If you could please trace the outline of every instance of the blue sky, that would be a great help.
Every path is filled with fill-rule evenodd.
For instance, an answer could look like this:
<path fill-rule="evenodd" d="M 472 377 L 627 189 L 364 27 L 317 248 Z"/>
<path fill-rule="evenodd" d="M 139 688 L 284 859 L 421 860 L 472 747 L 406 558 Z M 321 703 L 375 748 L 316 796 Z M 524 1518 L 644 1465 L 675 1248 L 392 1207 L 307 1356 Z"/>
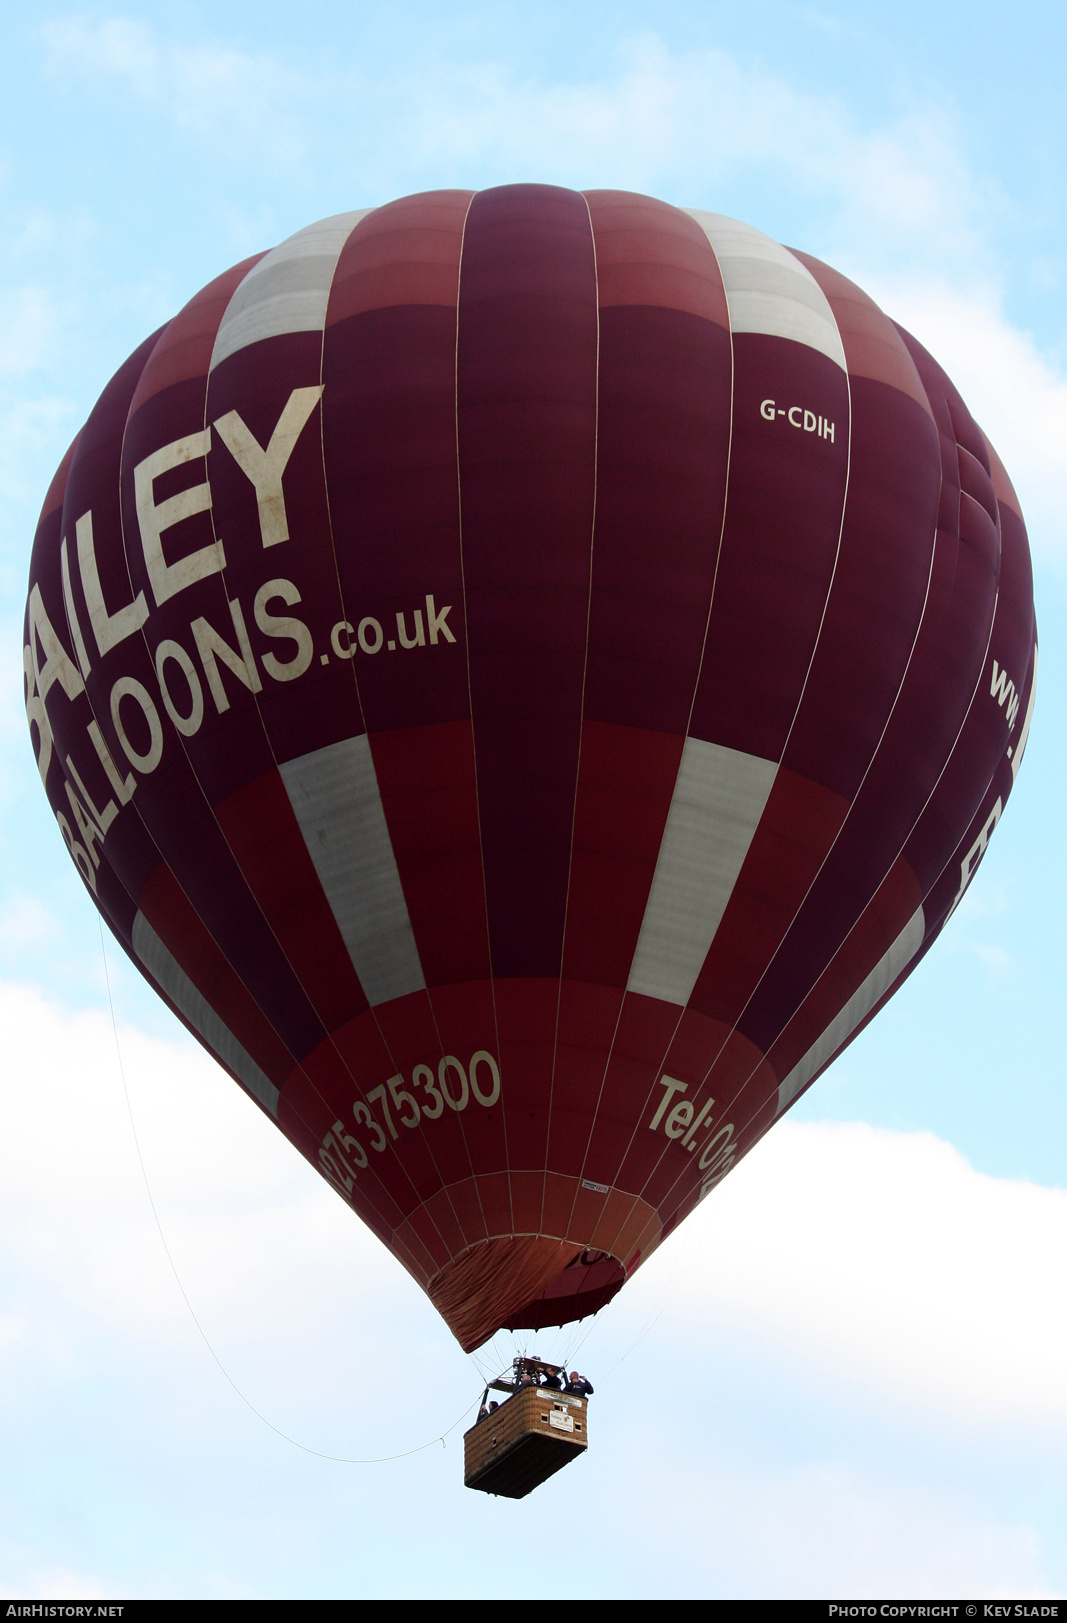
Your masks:
<path fill-rule="evenodd" d="M 1067 1587 L 1062 1457 L 1067 1138 L 1061 825 L 1067 608 L 1067 251 L 1062 9 L 971 4 L 543 4 L 222 4 L 0 10 L 0 817 L 0 996 L 7 1062 L 0 1077 L 0 1593 L 55 1596 L 1052 1594 Z M 516 181 L 626 187 L 743 218 L 853 275 L 938 355 L 1000 451 L 1023 499 L 1035 557 L 1042 664 L 1026 767 L 979 876 L 940 942 L 887 1010 L 597 1322 L 579 1354 L 597 1386 L 591 1454 L 521 1510 L 462 1490 L 460 1436 L 387 1466 L 338 1465 L 301 1451 L 257 1420 L 218 1371 L 176 1286 L 145 1192 L 110 1023 L 96 920 L 45 810 L 17 691 L 29 541 L 52 471 L 105 382 L 131 349 L 217 271 L 322 215 L 441 185 Z M 272 1424 L 322 1454 L 386 1455 L 438 1436 L 479 1393 L 480 1380 L 411 1282 L 111 955 L 121 1054 L 148 1178 L 181 1282 L 216 1353 L 248 1399 Z"/>

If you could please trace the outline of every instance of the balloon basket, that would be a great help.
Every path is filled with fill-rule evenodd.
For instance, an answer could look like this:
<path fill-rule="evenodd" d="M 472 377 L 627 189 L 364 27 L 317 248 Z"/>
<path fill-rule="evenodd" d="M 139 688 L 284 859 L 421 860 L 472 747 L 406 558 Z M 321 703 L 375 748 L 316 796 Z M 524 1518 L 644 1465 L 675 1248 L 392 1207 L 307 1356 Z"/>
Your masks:
<path fill-rule="evenodd" d="M 587 1400 L 542 1387 L 527 1387 L 516 1393 L 485 1419 L 474 1426 L 464 1436 L 465 1465 L 464 1482 L 468 1488 L 515 1499 L 521 1498 L 587 1450 Z"/>

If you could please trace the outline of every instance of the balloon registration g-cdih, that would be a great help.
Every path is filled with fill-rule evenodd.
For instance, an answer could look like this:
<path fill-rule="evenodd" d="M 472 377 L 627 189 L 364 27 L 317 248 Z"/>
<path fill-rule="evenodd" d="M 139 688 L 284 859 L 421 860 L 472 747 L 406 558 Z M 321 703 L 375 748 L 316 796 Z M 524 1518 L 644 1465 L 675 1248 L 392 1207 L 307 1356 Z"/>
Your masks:
<path fill-rule="evenodd" d="M 69 855 L 113 935 L 159 996 L 411 1273 L 468 1351 L 503 1327 L 536 1329 L 593 1314 L 758 1141 L 920 963 L 972 880 L 1019 771 L 1035 699 L 1036 639 L 1028 542 L 1016 495 L 996 454 L 937 362 L 848 279 L 744 223 L 635 194 L 521 185 L 427 193 L 324 220 L 220 275 L 135 351 L 108 384 L 52 481 L 33 547 L 24 641 L 27 715 L 43 782 Z"/>

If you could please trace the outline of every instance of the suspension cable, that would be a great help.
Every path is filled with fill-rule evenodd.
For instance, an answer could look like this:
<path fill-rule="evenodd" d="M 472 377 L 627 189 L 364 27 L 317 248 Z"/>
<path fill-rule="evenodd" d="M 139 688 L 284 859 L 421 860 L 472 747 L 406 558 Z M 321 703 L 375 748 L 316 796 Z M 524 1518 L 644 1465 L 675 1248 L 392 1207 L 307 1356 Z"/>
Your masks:
<path fill-rule="evenodd" d="M 150 1184 L 139 1140 L 122 1057 L 104 940 L 102 919 L 98 913 L 102 957 L 117 1059 L 133 1139 L 149 1203 L 162 1246 L 175 1281 L 198 1333 L 219 1370 L 241 1402 L 270 1430 L 297 1449 L 324 1460 L 351 1465 L 374 1465 L 406 1458 L 430 1448 L 438 1442 L 445 1448 L 445 1439 L 461 1424 L 478 1402 L 476 1398 L 447 1429 L 421 1445 L 392 1455 L 369 1458 L 335 1456 L 313 1448 L 292 1437 L 261 1413 L 241 1389 L 225 1367 L 211 1343 L 192 1305 L 176 1266 L 162 1226 Z"/>

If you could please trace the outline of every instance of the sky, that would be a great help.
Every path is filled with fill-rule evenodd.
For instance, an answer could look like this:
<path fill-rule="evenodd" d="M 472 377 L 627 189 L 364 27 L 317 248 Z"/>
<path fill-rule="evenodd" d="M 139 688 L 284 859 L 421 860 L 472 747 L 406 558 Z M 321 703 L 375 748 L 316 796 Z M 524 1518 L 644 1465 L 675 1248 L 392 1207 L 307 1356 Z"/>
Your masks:
<path fill-rule="evenodd" d="M 792 4 L 782 0 L 456 4 L 234 3 L 29 8 L 0 0 L 0 1255 L 0 1591 L 10 1597 L 1039 1597 L 1066 1593 L 1067 1089 L 1061 751 L 1067 716 L 1067 224 L 1067 128 L 1061 92 L 1067 13 L 1048 4 Z M 410 1278 L 176 1023 L 101 934 L 42 796 L 20 700 L 21 626 L 30 543 L 50 476 L 100 391 L 127 354 L 218 271 L 323 216 L 435 187 L 530 181 L 633 190 L 739 217 L 856 279 L 942 362 L 1009 468 L 1031 531 L 1041 653 L 1037 706 L 1023 770 L 979 874 L 937 945 L 878 1019 L 594 1321 L 535 1339 L 542 1356 L 578 1358 L 595 1384 L 590 1453 L 519 1506 L 462 1489 L 462 1434 L 493 1358 L 509 1361 L 517 1340 L 467 1359 Z"/>

